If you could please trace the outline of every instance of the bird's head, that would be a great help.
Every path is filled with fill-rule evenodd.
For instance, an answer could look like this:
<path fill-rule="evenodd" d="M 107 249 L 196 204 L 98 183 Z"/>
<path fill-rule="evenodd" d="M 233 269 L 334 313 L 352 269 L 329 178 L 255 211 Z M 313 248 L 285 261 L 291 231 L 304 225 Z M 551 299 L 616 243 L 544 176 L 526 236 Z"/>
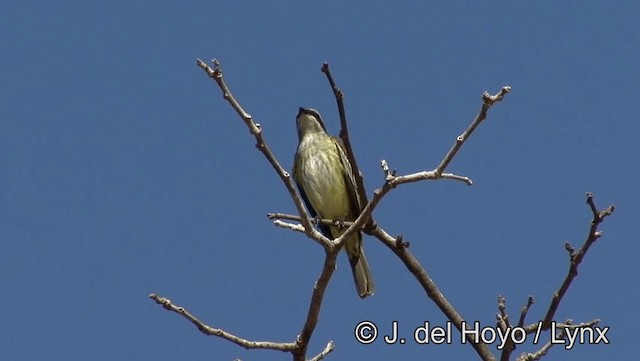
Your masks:
<path fill-rule="evenodd" d="M 303 137 L 308 134 L 326 133 L 326 129 L 322 119 L 319 113 L 314 109 L 308 108 L 304 108 L 300 107 L 297 116 L 296 120 L 299 140 L 302 140 Z"/>

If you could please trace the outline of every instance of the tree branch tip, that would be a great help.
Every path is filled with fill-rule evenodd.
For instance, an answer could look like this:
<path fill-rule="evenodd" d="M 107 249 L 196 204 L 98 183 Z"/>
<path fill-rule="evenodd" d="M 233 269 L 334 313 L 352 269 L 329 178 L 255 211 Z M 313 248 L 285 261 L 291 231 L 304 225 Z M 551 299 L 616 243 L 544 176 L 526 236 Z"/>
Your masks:
<path fill-rule="evenodd" d="M 433 171 L 432 172 L 436 173 L 435 177 L 437 177 L 434 179 L 438 179 L 442 178 L 455 180 L 460 181 L 464 183 L 468 186 L 469 186 L 473 185 L 473 181 L 469 177 L 457 175 L 452 173 L 445 173 L 437 174 L 437 169 Z"/>
<path fill-rule="evenodd" d="M 492 105 L 497 102 L 501 101 L 504 97 L 505 95 L 511 91 L 511 87 L 507 85 L 502 87 L 498 93 L 494 95 L 492 95 L 487 91 L 484 92 L 482 98 L 483 104 L 484 104 L 488 106 Z"/>
<path fill-rule="evenodd" d="M 199 67 L 206 71 L 209 77 L 213 78 L 214 77 L 221 77 L 221 71 L 220 62 L 215 58 L 211 60 L 211 62 L 213 66 L 212 67 L 210 66 L 199 58 L 198 57 L 196 62 L 198 67 Z"/>
<path fill-rule="evenodd" d="M 607 216 L 611 215 L 615 210 L 615 206 L 613 204 L 608 207 L 600 212 L 600 218 L 602 219 L 606 217 Z"/>
<path fill-rule="evenodd" d="M 156 293 L 152 293 L 149 295 L 149 299 L 150 298 L 160 305 L 165 309 L 167 310 L 171 310 L 172 308 L 172 303 L 169 299 L 155 294 Z M 179 308 L 179 312 L 183 312 L 185 310 L 181 307 L 177 307 L 178 310 Z"/>
<path fill-rule="evenodd" d="M 569 252 L 570 255 L 574 255 L 573 254 L 575 250 L 573 246 L 568 242 L 565 242 L 564 247 L 567 252 Z"/>
<path fill-rule="evenodd" d="M 308 360 L 311 361 L 318 361 L 323 359 L 330 353 L 335 349 L 335 345 L 333 341 L 331 340 L 325 347 L 323 351 L 322 351 L 317 355 L 310 359 Z"/>
<path fill-rule="evenodd" d="M 166 298 L 155 294 L 156 293 L 151 293 L 149 296 L 149 298 L 153 299 L 156 303 L 161 304 L 171 304 L 171 302 L 170 300 Z"/>

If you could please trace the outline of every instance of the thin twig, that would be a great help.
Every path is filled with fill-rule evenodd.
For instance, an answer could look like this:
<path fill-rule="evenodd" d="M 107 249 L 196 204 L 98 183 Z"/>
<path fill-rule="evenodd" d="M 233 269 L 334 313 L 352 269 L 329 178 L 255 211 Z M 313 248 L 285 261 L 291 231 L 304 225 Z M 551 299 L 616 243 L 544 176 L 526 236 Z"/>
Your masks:
<path fill-rule="evenodd" d="M 544 318 L 543 325 L 544 329 L 550 328 L 552 322 L 556 312 L 563 298 L 570 286 L 572 282 L 578 274 L 578 268 L 590 248 L 601 235 L 601 232 L 598 231 L 598 227 L 603 220 L 608 216 L 612 214 L 615 208 L 612 205 L 602 211 L 598 211 L 594 202 L 592 193 L 586 193 L 586 201 L 592 211 L 593 216 L 588 234 L 582 246 L 576 251 L 569 245 L 564 247 L 570 252 L 570 265 L 566 276 L 558 291 L 554 293 L 549 307 Z"/>
<path fill-rule="evenodd" d="M 508 315 L 506 311 L 506 299 L 502 294 L 498 298 L 498 306 L 499 312 L 498 317 L 501 322 L 499 324 L 503 331 L 508 331 L 511 327 Z M 513 338 L 509 337 L 506 340 L 500 356 L 500 361 L 508 361 L 511 353 L 515 348 Z"/>
<path fill-rule="evenodd" d="M 517 326 L 521 328 L 524 324 L 526 316 L 530 308 L 534 303 L 535 302 L 533 297 L 529 295 L 526 305 L 522 307 L 519 320 Z"/>
<path fill-rule="evenodd" d="M 429 172 L 421 172 L 404 176 L 395 176 L 395 172 L 387 173 L 384 184 L 374 192 L 373 197 L 366 203 L 357 219 L 345 230 L 343 234 L 328 245 L 325 238 L 312 226 L 312 221 L 294 187 L 289 174 L 280 165 L 264 141 L 261 129 L 244 110 L 232 95 L 222 77 L 222 73 L 218 62 L 214 60 L 214 68 L 211 68 L 199 59 L 197 64 L 205 70 L 210 77 L 214 79 L 222 91 L 223 96 L 243 119 L 256 139 L 256 146 L 266 157 L 280 176 L 291 195 L 301 217 L 300 221 L 309 236 L 325 246 L 325 264 L 314 289 L 307 319 L 296 343 L 296 348 L 292 351 L 295 360 L 303 361 L 307 351 L 307 346 L 316 324 L 324 292 L 335 267 L 335 258 L 341 246 L 350 235 L 368 226 L 365 232 L 375 235 L 394 251 L 424 288 L 427 294 L 454 324 L 460 331 L 463 319 L 445 298 L 417 260 L 407 249 L 400 237 L 394 239 L 376 225 L 372 218 L 372 212 L 387 193 L 398 185 L 425 179 L 451 179 L 473 184 L 468 177 L 443 172 L 463 144 L 486 116 L 487 111 L 495 102 L 500 101 L 510 89 L 507 85 L 497 94 L 492 96 L 485 92 L 481 110 L 476 118 L 462 135 L 458 137 L 454 145 L 437 168 Z M 363 179 L 359 170 L 350 144 L 343 99 L 344 95 L 336 85 L 326 63 L 321 70 L 326 74 L 337 101 L 341 120 L 341 136 L 351 162 L 353 172 L 356 177 L 358 191 L 363 204 L 367 199 Z M 471 343 L 483 360 L 495 360 L 487 345 L 481 343 Z M 297 229 L 281 221 L 280 225 L 293 229 Z"/>
<path fill-rule="evenodd" d="M 319 243 L 324 247 L 326 256 L 324 265 L 319 278 L 315 285 L 311 300 L 307 318 L 300 334 L 295 343 L 295 347 L 290 350 L 295 361 L 304 361 L 310 339 L 316 326 L 325 290 L 335 269 L 336 256 L 346 237 L 342 237 L 338 243 L 328 239 L 313 227 L 311 218 L 293 184 L 290 174 L 281 166 L 263 138 L 263 130 L 241 106 L 232 94 L 224 80 L 219 62 L 213 59 L 213 69 L 205 63 L 198 59 L 197 64 L 207 73 L 209 77 L 215 80 L 223 94 L 223 98 L 228 101 L 233 108 L 240 116 L 248 127 L 251 134 L 255 136 L 257 149 L 261 151 L 276 171 L 285 185 L 298 211 L 305 234 Z M 295 230 L 302 230 L 298 227 L 281 222 L 276 224 Z"/>
<path fill-rule="evenodd" d="M 326 76 L 336 100 L 340 119 L 341 129 L 339 135 L 344 145 L 351 168 L 356 181 L 356 188 L 361 205 L 367 204 L 368 200 L 365 187 L 363 174 L 359 169 L 355 155 L 350 140 L 348 129 L 348 125 L 346 117 L 346 113 L 344 103 L 344 94 L 338 87 L 333 77 L 327 62 L 324 62 L 322 66 L 321 70 Z M 370 222 L 374 222 L 372 218 Z"/>
<path fill-rule="evenodd" d="M 348 227 L 354 224 L 354 222 L 342 220 L 337 220 L 317 218 L 313 218 L 312 221 L 313 224 L 316 225 L 320 224 L 332 226 L 341 226 L 344 228 Z M 277 220 L 291 220 L 301 222 L 301 217 L 296 215 L 281 213 L 267 213 L 267 217 L 275 222 Z"/>
<path fill-rule="evenodd" d="M 333 341 L 330 341 L 326 346 L 324 350 L 320 353 L 309 360 L 310 361 L 319 361 L 323 359 L 331 352 L 335 349 L 335 345 Z"/>
<path fill-rule="evenodd" d="M 533 353 L 526 353 L 520 354 L 522 355 L 515 360 L 519 361 L 533 361 L 541 359 L 541 358 L 547 354 L 547 353 L 555 344 L 550 341 L 546 342 L 537 352 Z M 560 338 L 564 338 L 564 332 L 560 331 L 558 335 Z"/>
<path fill-rule="evenodd" d="M 482 106 L 477 116 L 467 129 L 461 135 L 456 138 L 456 141 L 445 157 L 443 159 L 440 164 L 435 170 L 437 174 L 442 174 L 464 143 L 471 135 L 477 127 L 487 116 L 488 111 L 492 105 L 503 100 L 504 96 L 511 90 L 511 86 L 505 86 L 495 95 L 491 95 L 485 91 L 482 98 Z"/>
<path fill-rule="evenodd" d="M 220 64 L 215 58 L 213 61 L 213 68 L 199 59 L 197 59 L 197 65 L 205 71 L 209 77 L 216 81 L 223 95 L 223 97 L 243 120 L 256 140 L 256 148 L 263 153 L 283 182 L 290 195 L 293 200 L 297 210 L 302 217 L 302 223 L 311 238 L 324 246 L 328 246 L 328 240 L 311 225 L 311 220 L 301 199 L 296 190 L 290 175 L 280 164 L 277 159 L 264 140 L 262 127 L 258 124 L 254 122 L 252 116 L 244 110 L 244 109 L 232 94 L 224 79 Z"/>
<path fill-rule="evenodd" d="M 273 223 L 277 226 L 283 228 L 289 229 L 297 232 L 306 233 L 306 231 L 305 227 L 299 224 L 286 222 L 279 220 L 274 220 Z"/>
<path fill-rule="evenodd" d="M 462 331 L 462 323 L 464 319 L 446 298 L 429 275 L 421 264 L 409 250 L 408 248 L 398 246 L 402 241 L 390 235 L 379 226 L 372 230 L 371 234 L 383 242 L 389 249 L 393 251 L 419 283 L 422 287 L 427 295 L 454 325 L 460 331 Z M 487 345 L 483 343 L 469 342 L 483 360 L 495 360 L 494 356 Z"/>
<path fill-rule="evenodd" d="M 316 327 L 325 291 L 327 286 L 336 267 L 336 261 L 337 253 L 325 249 L 325 261 L 320 275 L 314 286 L 306 321 L 296 341 L 296 349 L 292 352 L 294 361 L 304 361 L 306 357 L 307 349 L 312 335 Z"/>
<path fill-rule="evenodd" d="M 447 167 L 451 162 L 462 146 L 469 138 L 475 130 L 487 116 L 488 110 L 497 102 L 502 101 L 505 95 L 511 90 L 511 86 L 503 86 L 497 94 L 491 95 L 487 92 L 483 93 L 481 108 L 477 115 L 461 135 L 457 137 L 455 142 L 449 151 L 445 155 L 439 165 L 433 171 L 424 171 L 406 175 L 389 177 L 388 170 L 388 164 L 384 161 L 383 169 L 386 165 L 385 176 L 389 184 L 393 187 L 406 183 L 415 182 L 423 180 L 437 180 L 443 178 L 461 181 L 469 185 L 473 184 L 472 180 L 466 176 L 462 176 L 450 173 L 444 173 Z"/>
<path fill-rule="evenodd" d="M 545 356 L 550 349 L 555 345 L 562 344 L 557 342 L 558 340 L 565 339 L 567 329 L 571 330 L 578 329 L 588 328 L 592 328 L 598 325 L 600 321 L 599 318 L 591 321 L 578 324 L 573 324 L 571 320 L 568 320 L 563 323 L 555 323 L 555 327 L 560 330 L 556 336 L 556 340 L 551 340 L 544 345 L 537 351 L 533 353 L 524 353 L 520 355 L 517 359 L 519 361 L 529 361 L 538 360 Z"/>
<path fill-rule="evenodd" d="M 404 176 L 395 176 L 394 172 L 390 172 L 386 161 L 382 161 L 381 165 L 385 174 L 385 182 L 381 187 L 375 190 L 373 196 L 362 210 L 359 216 L 338 239 L 334 240 L 339 246 L 353 233 L 365 226 L 370 218 L 373 211 L 387 193 L 398 185 L 423 180 L 434 180 L 445 178 L 462 181 L 469 185 L 473 184 L 469 178 L 448 173 L 443 173 L 449 163 L 457 153 L 462 144 L 469 138 L 475 128 L 485 119 L 488 109 L 497 101 L 501 100 L 511 88 L 505 85 L 498 94 L 491 96 L 485 92 L 481 109 L 478 115 L 461 136 L 458 137 L 457 146 L 448 152 L 436 170 L 416 173 Z M 388 246 L 402 261 L 423 287 L 428 297 L 432 299 L 445 315 L 451 320 L 458 330 L 462 331 L 462 317 L 446 299 L 418 261 L 403 245 L 401 239 L 391 237 L 380 228 L 375 226 L 364 230 L 366 233 L 375 236 Z M 478 354 L 485 360 L 496 360 L 486 344 L 479 343 L 471 343 Z"/>
<path fill-rule="evenodd" d="M 297 346 L 295 342 L 287 343 L 283 343 L 264 341 L 250 341 L 239 337 L 221 329 L 215 328 L 208 325 L 201 321 L 190 313 L 184 308 L 173 304 L 169 299 L 155 294 L 150 294 L 149 297 L 165 309 L 173 312 L 185 318 L 193 323 L 200 331 L 206 335 L 219 337 L 232 342 L 246 349 L 267 349 L 286 352 L 291 352 L 295 350 Z"/>
<path fill-rule="evenodd" d="M 498 298 L 498 308 L 499 312 L 497 316 L 498 321 L 499 321 L 498 325 L 503 331 L 507 330 L 510 326 L 509 318 L 507 313 L 506 310 L 506 299 L 503 295 L 499 295 Z"/>

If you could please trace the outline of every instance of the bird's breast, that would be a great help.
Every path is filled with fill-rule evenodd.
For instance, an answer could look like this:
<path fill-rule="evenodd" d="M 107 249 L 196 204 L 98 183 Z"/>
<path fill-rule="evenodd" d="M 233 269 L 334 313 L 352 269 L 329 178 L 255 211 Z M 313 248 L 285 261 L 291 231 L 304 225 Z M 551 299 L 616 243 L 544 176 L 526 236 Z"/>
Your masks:
<path fill-rule="evenodd" d="M 332 140 L 328 137 L 306 137 L 300 144 L 298 150 L 298 181 L 302 186 L 310 203 L 314 209 L 322 218 L 343 219 L 347 217 L 349 212 L 349 202 L 344 181 L 344 169 L 337 150 Z"/>

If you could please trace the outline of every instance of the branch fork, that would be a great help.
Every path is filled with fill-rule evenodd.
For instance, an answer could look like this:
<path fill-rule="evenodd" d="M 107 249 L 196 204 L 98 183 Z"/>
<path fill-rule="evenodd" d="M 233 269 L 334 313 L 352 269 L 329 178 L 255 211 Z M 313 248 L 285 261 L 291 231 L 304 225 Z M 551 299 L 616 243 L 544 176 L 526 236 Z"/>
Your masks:
<path fill-rule="evenodd" d="M 502 101 L 511 90 L 510 86 L 504 86 L 495 94 L 483 93 L 480 111 L 462 134 L 456 137 L 452 146 L 433 170 L 400 175 L 383 159 L 380 163 L 383 174 L 383 181 L 380 187 L 375 189 L 370 201 L 365 191 L 364 178 L 359 169 L 350 143 L 344 101 L 344 93 L 338 88 L 327 63 L 322 64 L 321 71 L 325 74 L 336 100 L 341 126 L 340 136 L 342 140 L 355 177 L 357 190 L 363 205 L 359 216 L 352 223 L 343 220 L 317 219 L 310 217 L 289 173 L 282 167 L 264 139 L 264 130 L 240 104 L 235 98 L 224 80 L 220 64 L 215 58 L 211 66 L 198 59 L 197 64 L 220 88 L 223 97 L 241 118 L 256 141 L 256 147 L 266 158 L 279 176 L 290 195 L 298 214 L 268 213 L 267 216 L 276 226 L 303 233 L 324 247 L 325 260 L 319 276 L 313 288 L 306 320 L 294 342 L 281 343 L 246 340 L 222 330 L 206 325 L 182 307 L 176 306 L 167 298 L 152 293 L 148 296 L 165 309 L 178 314 L 192 322 L 203 333 L 223 338 L 245 348 L 253 349 L 258 348 L 276 350 L 291 353 L 294 361 L 305 361 L 310 340 L 317 324 L 325 291 L 336 267 L 336 257 L 347 238 L 355 232 L 362 231 L 378 239 L 394 253 L 414 276 L 427 295 L 455 326 L 461 332 L 464 319 L 444 296 L 424 268 L 408 249 L 409 244 L 401 235 L 394 237 L 390 235 L 375 222 L 372 214 L 386 194 L 399 185 L 426 180 L 449 179 L 472 185 L 470 177 L 445 172 L 463 145 L 487 116 L 488 110 L 495 104 Z M 589 192 L 586 199 L 593 213 L 592 225 L 584 245 L 576 251 L 568 242 L 565 247 L 571 256 L 569 271 L 560 289 L 555 293 L 543 322 L 544 326 L 548 328 L 560 302 L 577 273 L 578 267 L 591 245 L 603 234 L 596 227 L 614 210 L 613 205 L 602 211 L 597 210 L 592 196 Z M 498 302 L 497 322 L 499 327 L 505 329 L 512 326 L 506 310 L 506 298 L 500 295 Z M 317 224 L 335 225 L 346 229 L 342 235 L 335 239 L 328 239 L 315 228 Z M 535 324 L 524 326 L 525 318 L 535 301 L 530 295 L 521 310 L 517 325 L 531 333 Z M 470 343 L 482 360 L 496 360 L 488 345 L 481 343 Z M 309 360 L 314 361 L 321 360 L 335 349 L 334 341 L 329 341 L 323 350 Z M 532 360 L 537 359 L 547 352 L 551 345 L 545 345 L 535 354 L 523 354 L 520 359 Z M 501 360 L 507 360 L 515 347 L 509 345 L 503 349 Z M 581 325 L 592 325 L 599 319 Z"/>

